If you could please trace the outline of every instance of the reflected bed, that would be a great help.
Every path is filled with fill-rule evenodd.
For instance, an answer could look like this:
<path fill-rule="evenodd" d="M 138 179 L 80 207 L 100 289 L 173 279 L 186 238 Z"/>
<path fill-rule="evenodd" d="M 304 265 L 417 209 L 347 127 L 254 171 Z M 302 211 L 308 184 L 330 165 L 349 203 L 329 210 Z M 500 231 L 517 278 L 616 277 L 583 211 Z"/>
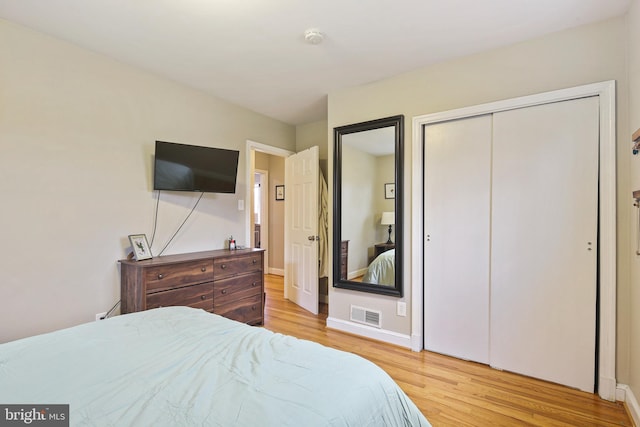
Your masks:
<path fill-rule="evenodd" d="M 395 249 L 391 249 L 377 256 L 367 269 L 367 270 L 362 279 L 362 282 L 367 283 L 378 284 L 391 287 L 395 286 Z"/>

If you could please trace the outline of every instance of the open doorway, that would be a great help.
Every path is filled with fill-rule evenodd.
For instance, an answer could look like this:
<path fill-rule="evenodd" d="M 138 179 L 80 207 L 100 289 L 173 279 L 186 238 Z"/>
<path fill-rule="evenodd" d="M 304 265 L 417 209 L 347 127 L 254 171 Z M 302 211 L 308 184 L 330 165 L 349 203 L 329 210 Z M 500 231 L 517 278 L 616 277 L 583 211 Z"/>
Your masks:
<path fill-rule="evenodd" d="M 267 248 L 267 246 L 263 245 L 263 241 L 268 244 L 269 240 L 269 207 L 268 203 L 269 197 L 269 170 L 255 169 L 254 176 L 254 187 L 252 204 L 253 206 L 253 229 L 252 246 L 256 248 Z"/>
<path fill-rule="evenodd" d="M 259 247 L 265 250 L 265 273 L 284 276 L 284 202 L 276 200 L 275 193 L 275 185 L 284 185 L 284 159 L 294 153 L 285 150 L 251 141 L 247 141 L 247 161 L 246 168 L 247 186 L 246 197 L 247 201 L 246 218 L 246 228 L 247 244 L 251 247 Z"/>
<path fill-rule="evenodd" d="M 292 263 L 285 264 L 285 202 L 291 208 L 295 193 L 293 188 L 285 188 L 284 176 L 285 160 L 296 154 L 289 151 L 247 140 L 246 173 L 246 192 L 247 208 L 245 212 L 246 218 L 246 240 L 248 245 L 265 249 L 265 273 L 278 276 L 285 276 L 285 268 L 289 278 L 294 277 L 289 269 Z M 314 285 L 318 293 L 318 284 L 315 280 L 320 282 L 319 298 L 325 309 L 328 302 L 327 277 L 314 279 Z M 327 242 L 326 232 L 322 239 Z M 285 289 L 284 296 L 289 299 Z M 282 164 L 282 172 L 278 171 Z M 314 269 L 318 271 L 318 263 Z M 313 164 L 319 164 L 318 159 Z M 312 218 L 318 218 L 316 213 Z"/>

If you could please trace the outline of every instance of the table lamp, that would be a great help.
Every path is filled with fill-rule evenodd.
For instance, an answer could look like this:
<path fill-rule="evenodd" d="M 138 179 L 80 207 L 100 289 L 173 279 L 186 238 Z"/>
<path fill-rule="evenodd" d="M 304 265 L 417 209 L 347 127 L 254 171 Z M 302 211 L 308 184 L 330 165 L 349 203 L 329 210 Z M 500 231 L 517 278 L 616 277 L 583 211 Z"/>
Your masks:
<path fill-rule="evenodd" d="M 388 225 L 388 231 L 389 235 L 388 239 L 387 244 L 393 244 L 392 240 L 391 239 L 392 227 L 395 223 L 395 212 L 383 212 L 382 214 L 381 221 L 381 225 Z"/>

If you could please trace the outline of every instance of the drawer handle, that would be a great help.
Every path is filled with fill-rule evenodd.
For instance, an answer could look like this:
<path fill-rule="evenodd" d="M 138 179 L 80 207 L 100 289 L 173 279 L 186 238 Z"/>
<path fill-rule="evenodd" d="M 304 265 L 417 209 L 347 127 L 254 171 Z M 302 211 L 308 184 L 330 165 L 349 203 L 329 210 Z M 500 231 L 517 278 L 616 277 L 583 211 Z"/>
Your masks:
<path fill-rule="evenodd" d="M 253 312 L 254 311 L 256 310 L 256 306 L 254 304 L 252 307 Z"/>
<path fill-rule="evenodd" d="M 201 271 L 204 272 L 206 272 L 206 267 L 201 267 Z"/>
<path fill-rule="evenodd" d="M 201 297 L 201 300 L 205 300 L 206 298 L 205 294 L 204 296 L 203 294 Z"/>
<path fill-rule="evenodd" d="M 225 290 L 224 288 L 221 292 L 222 294 L 226 294 L 227 292 L 226 288 Z"/>
<path fill-rule="evenodd" d="M 255 287 L 257 284 L 258 283 L 254 281 L 253 283 L 252 281 L 252 287 Z"/>
<path fill-rule="evenodd" d="M 252 260 L 254 265 L 255 263 L 256 265 L 257 261 L 255 258 Z"/>
<path fill-rule="evenodd" d="M 222 269 L 226 269 L 226 264 L 222 264 L 221 267 Z"/>
<path fill-rule="evenodd" d="M 162 274 L 158 274 L 158 279 L 160 280 L 164 278 L 164 275 Z"/>

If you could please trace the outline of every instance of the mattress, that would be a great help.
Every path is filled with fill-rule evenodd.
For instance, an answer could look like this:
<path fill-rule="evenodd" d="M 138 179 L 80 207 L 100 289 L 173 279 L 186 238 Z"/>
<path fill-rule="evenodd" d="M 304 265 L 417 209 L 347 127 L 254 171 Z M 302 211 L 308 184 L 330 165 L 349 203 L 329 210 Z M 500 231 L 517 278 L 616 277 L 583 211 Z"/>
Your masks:
<path fill-rule="evenodd" d="M 69 404 L 71 425 L 88 426 L 116 425 L 126 426 L 429 426 L 428 422 L 414 404 L 388 375 L 374 364 L 356 355 L 237 322 L 201 310 L 185 307 L 166 307 L 111 318 L 0 345 L 0 402 L 4 404 Z"/>

